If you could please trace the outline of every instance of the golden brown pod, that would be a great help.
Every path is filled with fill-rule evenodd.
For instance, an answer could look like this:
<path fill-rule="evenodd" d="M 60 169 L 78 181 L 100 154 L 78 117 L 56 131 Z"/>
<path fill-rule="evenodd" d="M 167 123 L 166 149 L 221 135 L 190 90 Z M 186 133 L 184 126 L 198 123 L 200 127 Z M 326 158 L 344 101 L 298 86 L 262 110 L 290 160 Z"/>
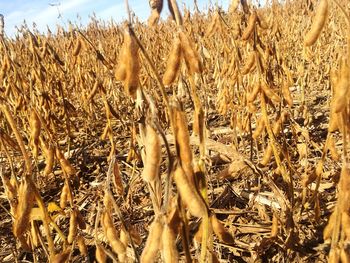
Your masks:
<path fill-rule="evenodd" d="M 53 146 L 50 146 L 45 143 L 44 138 L 43 140 L 40 136 L 40 142 L 41 148 L 45 156 L 45 167 L 43 173 L 46 176 L 52 173 L 53 168 L 54 164 L 55 156 L 55 150 Z"/>
<path fill-rule="evenodd" d="M 51 257 L 51 258 L 50 262 L 53 263 L 63 263 L 67 262 L 68 259 L 71 251 L 69 250 L 71 249 L 66 249 L 66 250 L 62 252 Z"/>
<path fill-rule="evenodd" d="M 182 111 L 176 110 L 174 114 L 175 116 L 175 136 L 177 145 L 177 149 L 183 169 L 190 180 L 192 180 L 193 173 L 192 160 L 192 153 L 190 145 L 190 138 L 188 129 L 187 124 L 187 119 L 185 113 Z"/>
<path fill-rule="evenodd" d="M 78 228 L 77 227 L 77 218 L 76 211 L 73 209 L 70 214 L 70 219 L 69 230 L 67 240 L 69 244 L 72 244 L 74 240 L 76 237 Z"/>
<path fill-rule="evenodd" d="M 247 40 L 251 37 L 255 27 L 257 20 L 257 15 L 256 11 L 253 11 L 250 15 L 248 21 L 247 26 L 243 32 L 242 36 L 242 40 L 246 41 Z"/>
<path fill-rule="evenodd" d="M 38 149 L 39 139 L 41 128 L 41 123 L 39 118 L 37 115 L 35 110 L 31 110 L 30 118 L 29 120 L 30 130 L 30 134 L 31 144 L 33 148 L 33 154 L 36 159 L 38 156 Z"/>
<path fill-rule="evenodd" d="M 283 83 L 282 86 L 282 94 L 284 99 L 291 108 L 293 105 L 293 100 L 289 87 L 287 83 Z"/>
<path fill-rule="evenodd" d="M 173 178 L 176 184 L 178 191 L 183 202 L 188 208 L 191 214 L 196 217 L 202 217 L 207 213 L 207 209 L 205 204 L 194 185 L 190 183 L 189 179 L 185 175 L 184 171 L 180 165 L 178 165 L 173 173 Z"/>
<path fill-rule="evenodd" d="M 73 54 L 73 56 L 78 56 L 81 50 L 82 44 L 82 40 L 79 38 L 74 47 Z"/>
<path fill-rule="evenodd" d="M 60 163 L 61 167 L 65 173 L 69 176 L 72 176 L 76 174 L 76 170 L 75 169 L 71 164 L 64 156 L 62 152 L 57 148 L 56 149 L 56 156 Z"/>
<path fill-rule="evenodd" d="M 261 134 L 264 131 L 265 127 L 265 122 L 264 118 L 259 118 L 259 121 L 258 119 L 256 127 L 252 136 L 252 137 L 255 141 Z"/>
<path fill-rule="evenodd" d="M 349 99 L 349 96 L 348 96 L 350 88 L 350 69 L 346 61 L 343 61 L 341 65 L 340 73 L 340 77 L 335 87 L 335 91 L 334 98 L 332 102 L 332 110 L 334 110 L 334 113 L 339 113 L 343 111 L 346 107 L 348 103 Z"/>
<path fill-rule="evenodd" d="M 221 221 L 216 218 L 215 214 L 213 214 L 210 218 L 213 230 L 215 234 L 219 239 L 221 241 L 227 244 L 232 244 L 234 243 L 234 239 L 232 235 L 227 231 Z"/>
<path fill-rule="evenodd" d="M 120 241 L 118 237 L 117 232 L 113 224 L 113 221 L 109 213 L 110 212 L 104 212 L 101 217 L 103 229 L 106 237 L 113 251 L 118 255 L 118 259 L 123 262 L 125 259 L 126 248 L 124 244 Z"/>
<path fill-rule="evenodd" d="M 87 256 L 88 252 L 87 247 L 85 243 L 85 241 L 83 237 L 79 235 L 77 239 L 78 246 L 79 252 L 80 250 L 81 255 L 86 256 Z"/>
<path fill-rule="evenodd" d="M 163 262 L 168 263 L 174 263 L 179 261 L 178 258 L 178 252 L 176 246 L 176 236 L 173 230 L 168 224 L 165 224 L 162 234 L 162 250 Z"/>
<path fill-rule="evenodd" d="M 87 101 L 90 102 L 94 97 L 99 89 L 100 86 L 100 82 L 97 80 L 96 79 L 92 89 L 89 94 L 87 98 Z"/>
<path fill-rule="evenodd" d="M 62 189 L 60 197 L 60 206 L 63 210 L 66 206 L 66 205 L 68 198 L 69 192 L 69 188 L 66 182 L 65 182 Z"/>
<path fill-rule="evenodd" d="M 189 38 L 184 32 L 180 31 L 179 35 L 181 44 L 182 52 L 184 56 L 185 62 L 190 74 L 190 75 L 194 75 L 196 73 L 201 73 L 202 71 L 202 67 L 201 62 L 199 58 L 198 52 L 196 51 L 194 43 Z"/>
<path fill-rule="evenodd" d="M 105 263 L 107 259 L 107 256 L 104 250 L 101 245 L 97 244 L 96 245 L 96 253 L 95 251 L 96 261 L 99 263 Z"/>
<path fill-rule="evenodd" d="M 163 78 L 163 84 L 166 86 L 172 84 L 176 77 L 180 67 L 181 57 L 181 44 L 179 38 L 176 38 L 172 46 L 167 63 L 166 69 Z"/>
<path fill-rule="evenodd" d="M 160 217 L 158 217 L 154 219 L 154 220 L 151 224 L 149 230 L 149 232 L 145 246 L 142 252 L 141 257 L 140 259 L 141 263 L 148 263 L 155 262 L 157 258 L 157 254 L 160 247 L 163 229 L 163 223 Z"/>
<path fill-rule="evenodd" d="M 148 26 L 152 27 L 156 25 L 158 22 L 160 17 L 160 13 L 155 9 L 152 9 L 150 17 L 148 19 Z"/>
<path fill-rule="evenodd" d="M 159 136 L 155 130 L 149 125 L 147 125 L 146 130 L 146 140 L 145 145 L 146 155 L 145 162 L 146 160 L 142 174 L 142 178 L 147 182 L 151 182 L 157 179 L 159 175 L 159 170 L 161 159 L 161 146 Z"/>
<path fill-rule="evenodd" d="M 249 93 L 247 97 L 247 101 L 251 103 L 252 102 L 255 100 L 261 89 L 260 87 L 260 83 L 257 83 L 254 87 L 252 91 L 252 92 Z"/>
<path fill-rule="evenodd" d="M 243 10 L 245 14 L 249 14 L 249 7 L 247 1 L 248 0 L 240 0 Z"/>
<path fill-rule="evenodd" d="M 304 39 L 304 42 L 305 46 L 310 46 L 314 44 L 318 38 L 323 28 L 327 18 L 328 14 L 328 0 L 321 0 L 319 5 L 316 11 L 315 17 L 310 30 L 306 35 Z"/>
<path fill-rule="evenodd" d="M 271 100 L 276 103 L 280 103 L 281 101 L 280 97 L 272 90 L 266 82 L 267 81 L 262 81 L 261 86 L 262 89 L 266 96 Z"/>
<path fill-rule="evenodd" d="M 328 142 L 328 146 L 327 146 L 333 160 L 335 161 L 339 161 L 340 157 L 336 148 L 335 141 L 333 137 L 334 136 L 330 136 Z"/>
<path fill-rule="evenodd" d="M 154 9 L 158 11 L 158 13 L 161 13 L 163 6 L 163 0 L 149 0 L 149 4 L 152 10 L 153 9 Z"/>
<path fill-rule="evenodd" d="M 136 94 L 136 91 L 139 85 L 139 78 L 140 66 L 139 55 L 138 53 L 139 47 L 134 38 L 127 29 L 124 35 L 124 42 L 126 53 L 125 59 L 126 75 L 124 82 L 124 86 L 125 90 L 131 97 L 135 98 Z"/>
<path fill-rule="evenodd" d="M 336 218 L 336 214 L 334 211 L 330 216 L 327 224 L 323 231 L 323 239 L 326 240 L 330 238 L 331 238 L 332 233 L 334 226 Z"/>
<path fill-rule="evenodd" d="M 124 81 L 126 77 L 126 59 L 127 53 L 125 44 L 124 43 L 120 52 L 118 60 L 119 62 L 115 71 L 114 75 L 117 81 Z"/>
<path fill-rule="evenodd" d="M 18 191 L 18 203 L 15 209 L 13 229 L 13 232 L 16 237 L 21 238 L 25 231 L 28 229 L 30 221 L 29 220 L 31 210 L 34 204 L 34 189 L 32 189 L 32 184 L 27 180 L 30 180 L 25 177 L 24 176 L 23 180 L 20 185 Z"/>
<path fill-rule="evenodd" d="M 255 52 L 251 52 L 246 62 L 244 67 L 242 69 L 241 73 L 244 75 L 248 74 L 251 70 L 255 64 L 256 56 L 255 57 Z"/>

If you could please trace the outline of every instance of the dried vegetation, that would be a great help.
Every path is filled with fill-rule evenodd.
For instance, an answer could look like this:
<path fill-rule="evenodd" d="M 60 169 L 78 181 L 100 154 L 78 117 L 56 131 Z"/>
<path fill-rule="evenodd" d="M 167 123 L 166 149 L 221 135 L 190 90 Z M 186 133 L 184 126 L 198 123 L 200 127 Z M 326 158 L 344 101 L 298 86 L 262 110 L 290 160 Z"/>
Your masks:
<path fill-rule="evenodd" d="M 0 262 L 106 262 L 110 260 L 120 262 L 349 262 L 350 216 L 349 196 L 350 188 L 349 136 L 350 132 L 350 44 L 350 10 L 347 1 L 309 0 L 286 1 L 283 5 L 274 0 L 261 9 L 244 0 L 233 0 L 227 12 L 216 7 L 205 14 L 186 10 L 181 14 L 175 0 L 167 0 L 172 15 L 167 21 L 159 21 L 164 1 L 151 0 L 151 16 L 145 25 L 134 19 L 123 25 L 109 24 L 93 19 L 87 28 L 70 27 L 68 31 L 58 28 L 57 34 L 32 32 L 25 27 L 21 28 L 16 39 L 9 39 L 2 35 L 0 49 L 0 173 L 2 182 L 0 207 Z"/>

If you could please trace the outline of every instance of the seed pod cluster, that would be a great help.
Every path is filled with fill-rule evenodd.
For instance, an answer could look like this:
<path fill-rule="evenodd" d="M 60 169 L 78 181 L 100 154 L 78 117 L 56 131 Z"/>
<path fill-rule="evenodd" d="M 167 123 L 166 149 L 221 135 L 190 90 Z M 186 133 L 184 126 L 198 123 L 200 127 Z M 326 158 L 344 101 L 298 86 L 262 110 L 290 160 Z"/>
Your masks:
<path fill-rule="evenodd" d="M 189 72 L 189 74 L 193 76 L 196 73 L 202 73 L 202 66 L 199 55 L 194 44 L 186 34 L 181 30 L 178 35 L 173 42 L 172 46 L 167 63 L 166 69 L 163 78 L 163 84 L 167 86 L 174 82 L 179 71 L 182 57 L 184 58 L 186 66 Z"/>

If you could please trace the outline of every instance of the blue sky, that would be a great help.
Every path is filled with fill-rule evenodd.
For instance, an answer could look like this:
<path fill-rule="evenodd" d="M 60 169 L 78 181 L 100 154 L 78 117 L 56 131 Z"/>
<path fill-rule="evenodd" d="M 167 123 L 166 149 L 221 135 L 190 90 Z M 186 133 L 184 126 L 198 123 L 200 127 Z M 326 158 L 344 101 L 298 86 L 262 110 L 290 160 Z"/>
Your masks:
<path fill-rule="evenodd" d="M 58 24 L 66 27 L 68 20 L 86 25 L 89 20 L 89 15 L 95 13 L 97 17 L 106 20 L 112 19 L 118 22 L 124 20 L 126 16 L 124 4 L 124 0 L 0 0 L 0 12 L 5 16 L 5 31 L 8 36 L 13 37 L 16 31 L 15 25 L 20 26 L 26 19 L 27 25 L 31 28 L 34 21 L 39 31 L 46 32 L 47 24 L 53 32 Z M 142 21 L 146 20 L 150 12 L 148 0 L 129 0 L 129 4 L 131 8 Z M 218 2 L 223 8 L 227 9 L 230 0 L 197 0 L 200 9 L 205 10 L 213 3 Z M 185 3 L 189 8 L 193 8 L 193 0 L 178 0 L 178 4 L 181 6 Z M 169 13 L 165 4 L 163 11 L 166 15 Z"/>

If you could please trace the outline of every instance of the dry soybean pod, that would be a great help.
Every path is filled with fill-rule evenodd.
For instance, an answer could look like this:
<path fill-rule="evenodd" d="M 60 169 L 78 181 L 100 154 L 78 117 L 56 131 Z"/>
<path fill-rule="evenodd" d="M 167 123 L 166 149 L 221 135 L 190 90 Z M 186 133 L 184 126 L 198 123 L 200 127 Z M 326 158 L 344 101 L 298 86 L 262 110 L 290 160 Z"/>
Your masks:
<path fill-rule="evenodd" d="M 255 100 L 261 89 L 260 87 L 260 83 L 257 83 L 254 87 L 252 91 L 252 93 L 251 91 L 247 97 L 247 101 L 249 102 L 253 102 Z"/>
<path fill-rule="evenodd" d="M 124 82 L 124 87 L 127 94 L 134 98 L 139 84 L 139 78 L 140 66 L 139 55 L 138 53 L 139 47 L 134 38 L 130 33 L 128 28 L 127 30 L 126 28 L 125 35 L 125 42 L 126 54 L 125 58 L 126 64 L 125 62 L 126 70 L 126 76 Z"/>
<path fill-rule="evenodd" d="M 179 38 L 177 37 L 174 42 L 168 58 L 166 69 L 163 78 L 163 84 L 166 86 L 172 84 L 176 77 L 180 67 L 181 57 L 181 44 Z"/>
<path fill-rule="evenodd" d="M 81 255 L 86 256 L 88 255 L 88 252 L 87 247 L 85 243 L 84 237 L 80 235 L 77 237 L 77 241 L 79 252 L 80 250 Z"/>
<path fill-rule="evenodd" d="M 249 14 L 249 7 L 247 1 L 248 0 L 240 0 L 243 10 L 245 14 Z"/>
<path fill-rule="evenodd" d="M 219 221 L 216 217 L 214 213 L 210 218 L 213 230 L 215 234 L 219 239 L 221 241 L 225 243 L 226 244 L 232 244 L 234 243 L 234 239 L 232 235 L 227 231 L 221 221 Z"/>
<path fill-rule="evenodd" d="M 18 192 L 18 203 L 15 210 L 14 218 L 15 218 L 13 227 L 13 231 L 14 235 L 18 238 L 20 238 L 27 229 L 29 225 L 30 221 L 29 220 L 30 212 L 34 204 L 34 197 L 33 190 L 30 183 L 28 181 L 27 177 L 24 177 L 19 187 Z"/>
<path fill-rule="evenodd" d="M 71 213 L 70 214 L 70 219 L 69 230 L 67 240 L 69 244 L 72 244 L 75 238 L 76 238 L 77 232 L 77 215 L 75 209 L 72 209 Z"/>
<path fill-rule="evenodd" d="M 332 104 L 332 107 L 334 107 L 334 113 L 339 113 L 345 109 L 348 102 L 348 94 L 350 89 L 349 86 L 350 82 L 349 79 L 349 75 L 350 69 L 346 61 L 343 61 L 341 67 L 340 73 L 340 77 L 335 88 L 335 93 L 334 100 Z"/>
<path fill-rule="evenodd" d="M 118 255 L 118 259 L 122 262 L 124 261 L 126 254 L 125 256 L 126 249 L 125 245 L 120 241 L 118 237 L 117 232 L 113 224 L 113 221 L 109 212 L 105 212 L 101 217 L 102 221 L 102 225 L 104 230 L 105 235 L 112 248 L 113 251 Z"/>
<path fill-rule="evenodd" d="M 163 229 L 163 223 L 161 219 L 161 217 L 156 217 L 149 227 L 149 232 L 146 243 L 141 255 L 140 262 L 143 263 L 148 263 L 155 262 L 157 258 L 157 254 L 160 247 Z"/>
<path fill-rule="evenodd" d="M 61 151 L 57 148 L 56 149 L 56 156 L 60 163 L 61 167 L 65 173 L 69 176 L 72 176 L 76 174 L 76 170 L 75 169 L 71 164 L 64 156 Z"/>
<path fill-rule="evenodd" d="M 66 180 L 65 182 L 62 189 L 60 197 L 60 206 L 63 210 L 65 208 L 67 203 L 68 197 L 69 193 L 70 195 L 68 184 L 67 186 Z"/>
<path fill-rule="evenodd" d="M 251 52 L 243 68 L 242 69 L 241 73 L 244 75 L 248 74 L 251 70 L 252 68 L 255 64 L 255 58 L 256 60 L 255 52 Z"/>
<path fill-rule="evenodd" d="M 256 140 L 261 134 L 264 130 L 265 126 L 265 122 L 264 118 L 259 118 L 259 119 L 256 126 L 255 130 L 252 136 L 252 138 Z"/>
<path fill-rule="evenodd" d="M 160 17 L 160 13 L 155 9 L 152 9 L 151 14 L 148 20 L 148 26 L 152 27 L 156 25 L 158 22 Z"/>
<path fill-rule="evenodd" d="M 30 129 L 30 136 L 31 142 L 33 149 L 33 154 L 36 159 L 38 155 L 38 149 L 39 139 L 41 128 L 41 124 L 40 120 L 37 115 L 35 110 L 31 110 L 29 121 Z"/>
<path fill-rule="evenodd" d="M 92 89 L 87 98 L 88 103 L 89 102 L 93 99 L 97 92 L 100 86 L 100 82 L 97 80 L 96 79 Z"/>
<path fill-rule="evenodd" d="M 126 77 L 126 55 L 127 57 L 126 50 L 126 41 L 124 38 L 124 43 L 120 52 L 119 57 L 119 62 L 116 69 L 114 74 L 117 81 L 124 81 Z"/>
<path fill-rule="evenodd" d="M 173 177 L 182 200 L 184 203 L 188 208 L 191 214 L 196 217 L 202 217 L 207 213 L 206 206 L 202 198 L 201 198 L 194 185 L 190 183 L 190 182 L 186 176 L 184 171 L 180 165 L 178 165 L 173 173 Z"/>
<path fill-rule="evenodd" d="M 280 103 L 281 99 L 280 98 L 269 86 L 265 80 L 262 80 L 262 82 L 261 87 L 263 91 L 268 98 L 276 103 Z"/>
<path fill-rule="evenodd" d="M 182 51 L 183 53 L 187 68 L 188 68 L 190 75 L 194 75 L 196 73 L 201 73 L 202 69 L 202 67 L 201 63 L 199 59 L 199 56 L 196 50 L 195 51 L 195 46 L 193 42 L 188 37 L 184 32 L 180 31 L 179 35 L 181 44 Z"/>
<path fill-rule="evenodd" d="M 167 224 L 165 224 L 163 228 L 162 237 L 162 250 L 163 262 L 168 263 L 173 263 L 178 262 L 178 257 L 179 259 L 178 252 L 176 246 L 176 236 L 172 228 Z"/>
<path fill-rule="evenodd" d="M 149 3 L 149 4 L 151 8 L 152 9 L 157 10 L 159 14 L 160 13 L 161 13 L 163 6 L 163 0 L 150 0 Z"/>
<path fill-rule="evenodd" d="M 174 109 L 175 123 L 175 135 L 177 147 L 178 155 L 179 155 L 182 167 L 188 177 L 192 182 L 193 176 L 192 158 L 192 153 L 190 145 L 190 139 L 189 132 L 187 126 L 187 121 L 186 116 L 184 112 L 177 109 Z"/>
<path fill-rule="evenodd" d="M 142 174 L 142 178 L 147 182 L 152 182 L 158 178 L 161 159 L 161 148 L 159 136 L 155 130 L 149 125 L 147 125 L 146 130 L 146 140 L 145 144 L 146 156 L 146 161 Z"/>
<path fill-rule="evenodd" d="M 284 82 L 282 85 L 282 94 L 284 99 L 291 108 L 293 105 L 293 99 L 287 82 Z"/>
<path fill-rule="evenodd" d="M 256 22 L 257 22 L 257 14 L 255 10 L 250 14 L 248 21 L 247 26 L 244 31 L 242 35 L 242 40 L 246 41 L 247 40 L 250 38 L 254 30 Z"/>
<path fill-rule="evenodd" d="M 107 256 L 104 250 L 100 244 L 96 244 L 96 253 L 95 251 L 96 261 L 99 263 L 105 263 L 107 259 Z"/>
<path fill-rule="evenodd" d="M 44 172 L 43 172 L 45 176 L 49 175 L 52 172 L 54 164 L 55 151 L 53 147 L 46 144 L 43 138 L 41 136 L 40 138 L 39 137 L 40 141 L 41 148 L 45 156 L 45 160 L 46 164 L 45 165 Z"/>
<path fill-rule="evenodd" d="M 82 40 L 79 38 L 74 47 L 73 54 L 73 56 L 78 56 L 81 50 L 82 44 Z"/>
<path fill-rule="evenodd" d="M 306 35 L 304 39 L 304 42 L 305 46 L 310 46 L 314 44 L 318 38 L 323 28 L 327 18 L 328 14 L 328 0 L 321 0 L 319 5 L 316 11 L 315 17 L 310 30 Z"/>

